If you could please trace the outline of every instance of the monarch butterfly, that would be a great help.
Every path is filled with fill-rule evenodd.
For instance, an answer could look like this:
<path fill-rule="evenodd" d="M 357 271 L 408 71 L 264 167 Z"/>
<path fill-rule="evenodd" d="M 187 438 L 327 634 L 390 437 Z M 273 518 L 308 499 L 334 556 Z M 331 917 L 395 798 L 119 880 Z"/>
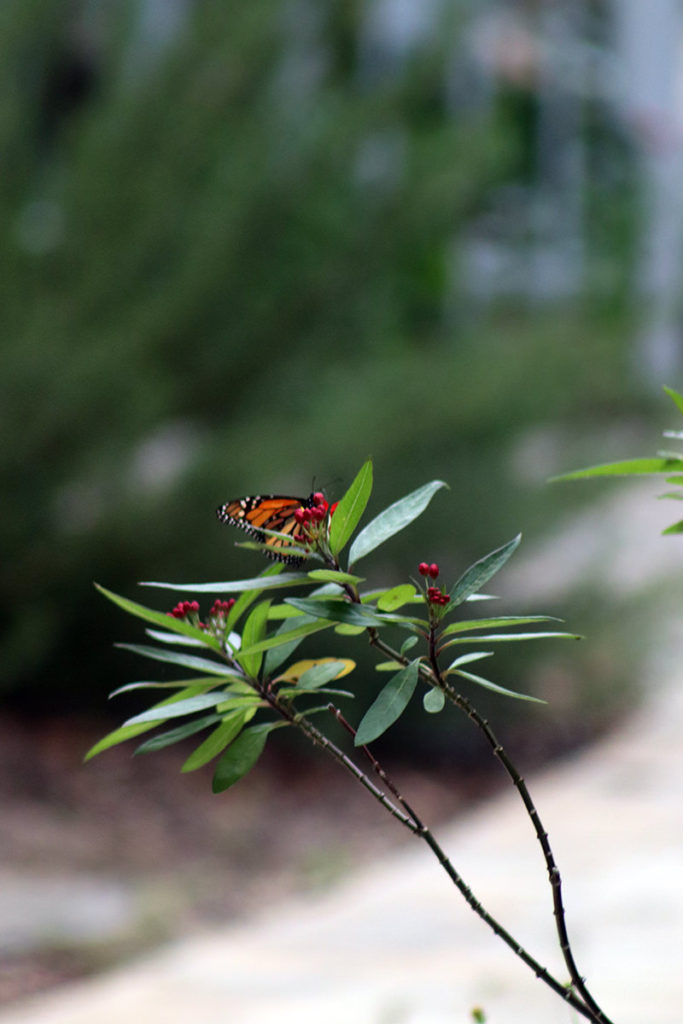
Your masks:
<path fill-rule="evenodd" d="M 300 565 L 305 559 L 296 555 L 286 554 L 291 542 L 283 538 L 271 536 L 262 531 L 270 530 L 289 535 L 292 534 L 297 524 L 294 514 L 298 508 L 312 508 L 316 503 L 316 495 L 312 493 L 306 498 L 279 495 L 251 496 L 235 499 L 220 506 L 217 510 L 217 517 L 222 522 L 240 527 L 257 540 L 267 545 L 266 557 L 294 565 Z"/>

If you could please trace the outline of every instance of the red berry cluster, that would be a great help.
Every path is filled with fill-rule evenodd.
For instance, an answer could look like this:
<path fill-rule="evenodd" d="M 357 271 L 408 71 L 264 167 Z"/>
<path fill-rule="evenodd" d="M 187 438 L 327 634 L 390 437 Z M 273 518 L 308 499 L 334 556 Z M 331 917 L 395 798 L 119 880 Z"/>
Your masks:
<path fill-rule="evenodd" d="M 193 614 L 198 614 L 199 610 L 199 604 L 196 600 L 192 601 L 185 600 L 178 603 L 167 615 L 171 616 L 178 619 L 183 619 Z"/>
<path fill-rule="evenodd" d="M 235 598 L 231 598 L 226 601 L 216 599 L 209 613 L 211 618 L 217 618 L 221 616 L 226 616 L 234 605 L 235 603 Z"/>
<path fill-rule="evenodd" d="M 336 502 L 330 507 L 322 492 L 315 492 L 312 497 L 314 504 L 310 507 L 299 507 L 294 513 L 294 518 L 299 527 L 293 535 L 293 540 L 308 543 L 315 540 L 316 529 L 326 518 L 329 512 L 330 517 L 334 512 L 337 506 Z"/>
<path fill-rule="evenodd" d="M 179 602 L 167 615 L 179 619 L 187 619 L 193 625 L 203 630 L 225 631 L 225 618 L 235 603 L 235 598 L 231 598 L 226 601 L 216 599 L 209 613 L 209 626 L 199 620 L 199 603 L 195 600 L 191 601 L 187 600 Z"/>
<path fill-rule="evenodd" d="M 438 587 L 433 585 L 426 588 L 426 593 L 427 601 L 431 604 L 436 604 L 444 606 L 448 604 L 451 596 L 445 593 Z M 431 563 L 421 562 L 418 567 L 419 574 L 424 577 L 428 577 L 434 580 L 438 577 L 440 569 L 437 563 Z"/>

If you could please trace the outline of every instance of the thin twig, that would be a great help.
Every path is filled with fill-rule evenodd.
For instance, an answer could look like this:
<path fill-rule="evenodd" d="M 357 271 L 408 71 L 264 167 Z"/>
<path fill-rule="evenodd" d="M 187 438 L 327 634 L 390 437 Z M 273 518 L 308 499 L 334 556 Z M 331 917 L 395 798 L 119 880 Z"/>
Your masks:
<path fill-rule="evenodd" d="M 591 1012 L 592 1018 L 599 1024 L 613 1024 L 591 995 L 578 969 L 570 946 L 562 897 L 561 876 L 554 857 L 548 836 L 525 782 L 491 728 L 487 720 L 482 717 L 468 700 L 456 691 L 441 675 L 436 658 L 434 642 L 430 636 L 430 670 L 420 664 L 420 674 L 432 685 L 438 685 L 447 697 L 474 722 L 486 737 L 494 755 L 499 761 L 512 781 L 520 796 L 533 826 L 544 857 L 552 893 L 554 915 L 560 948 L 573 985 Z M 385 654 L 401 663 L 408 663 L 406 659 L 381 640 L 376 630 L 370 628 L 370 642 Z"/>
<path fill-rule="evenodd" d="M 383 767 L 378 761 L 368 746 L 364 745 L 360 747 L 369 760 L 374 770 L 415 822 L 414 834 L 425 841 L 432 851 L 441 865 L 475 913 L 493 930 L 534 973 L 577 1011 L 592 1021 L 596 1020 L 594 1014 L 573 994 L 572 990 L 559 981 L 530 954 L 526 950 L 483 906 L 458 872 L 430 830 L 404 798 Z M 329 708 L 339 723 L 355 738 L 356 731 L 333 704 L 329 704 Z"/>

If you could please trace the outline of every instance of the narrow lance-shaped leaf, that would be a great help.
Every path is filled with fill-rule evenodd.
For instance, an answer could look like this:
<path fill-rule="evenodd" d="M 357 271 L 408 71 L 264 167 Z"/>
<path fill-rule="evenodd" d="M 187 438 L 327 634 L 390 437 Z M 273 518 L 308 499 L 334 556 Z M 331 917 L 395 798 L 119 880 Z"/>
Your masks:
<path fill-rule="evenodd" d="M 315 569 L 308 572 L 308 578 L 316 582 L 329 582 L 342 584 L 344 583 L 357 584 L 363 581 L 363 578 L 346 572 L 328 569 Z"/>
<path fill-rule="evenodd" d="M 250 657 L 253 653 L 266 652 L 291 644 L 296 640 L 298 642 L 305 637 L 329 628 L 334 624 L 323 620 L 311 621 L 302 616 L 297 620 L 285 620 L 290 623 L 302 623 L 286 633 L 280 630 L 261 641 L 244 647 L 240 653 Z M 272 666 L 268 671 L 272 671 Z"/>
<path fill-rule="evenodd" d="M 146 741 L 136 748 L 135 755 L 155 752 L 175 744 L 221 720 L 218 714 L 210 714 L 159 734 Z"/>
<path fill-rule="evenodd" d="M 598 465 L 558 475 L 551 478 L 551 482 L 607 476 L 647 475 L 676 472 L 683 470 L 683 460 L 675 458 L 651 457 L 647 458 L 633 459 Z"/>
<path fill-rule="evenodd" d="M 349 551 L 349 566 L 355 563 L 391 537 L 405 528 L 425 510 L 436 491 L 447 486 L 444 481 L 434 480 L 393 503 L 368 524 L 356 537 Z"/>
<path fill-rule="evenodd" d="M 384 733 L 402 714 L 414 693 L 417 684 L 419 660 L 414 660 L 391 679 L 380 692 L 360 722 L 354 741 L 356 746 L 368 744 Z"/>
<path fill-rule="evenodd" d="M 286 723 L 280 722 L 269 722 L 245 728 L 235 740 L 230 744 L 217 765 L 213 779 L 212 788 L 214 793 L 222 792 L 233 785 L 248 773 L 258 760 L 264 748 L 269 732 Z"/>
<path fill-rule="evenodd" d="M 307 573 L 301 572 L 290 572 L 270 577 L 262 576 L 243 580 L 207 583 L 170 583 L 150 581 L 144 581 L 139 585 L 179 591 L 197 593 L 239 593 L 251 590 L 263 590 L 297 586 L 311 585 Z"/>
<path fill-rule="evenodd" d="M 242 709 L 230 715 L 224 717 L 220 723 L 200 745 L 191 753 L 182 766 L 181 771 L 186 772 L 197 770 L 217 756 L 231 743 L 235 740 L 245 725 L 255 714 L 256 708 Z"/>
<path fill-rule="evenodd" d="M 268 610 L 271 602 L 267 600 L 260 603 L 254 608 L 245 622 L 242 639 L 243 645 L 237 657 L 239 662 L 248 676 L 254 678 L 258 675 L 263 659 L 263 651 L 253 651 L 249 652 L 249 648 L 265 639 L 266 634 Z"/>
<path fill-rule="evenodd" d="M 385 620 L 371 610 L 357 604 L 353 604 L 347 601 L 333 599 L 327 600 L 288 598 L 286 602 L 308 615 L 330 621 L 345 623 L 352 625 L 368 627 L 372 626 L 377 627 L 385 624 Z"/>
<path fill-rule="evenodd" d="M 486 634 L 478 634 L 474 636 L 455 636 L 440 646 L 446 648 L 453 645 L 504 642 L 527 641 L 539 639 L 560 638 L 577 640 L 582 638 L 578 635 L 564 632 L 536 631 L 538 632 L 504 634 L 500 633 Z"/>
<path fill-rule="evenodd" d="M 554 621 L 558 622 L 563 620 L 553 616 L 496 616 L 473 620 L 463 620 L 448 625 L 441 633 L 441 638 L 456 633 L 466 632 L 486 628 L 501 628 L 519 625 L 525 625 L 539 622 Z"/>
<path fill-rule="evenodd" d="M 179 701 L 169 706 L 156 706 L 128 719 L 124 724 L 126 726 L 163 721 L 173 718 L 196 713 L 198 711 L 217 706 L 225 703 L 227 696 L 224 691 L 213 691 L 209 693 L 199 694 Z"/>
<path fill-rule="evenodd" d="M 450 608 L 457 606 L 479 590 L 492 576 L 496 574 L 515 551 L 521 540 L 521 533 L 511 541 L 483 557 L 467 569 L 451 589 Z"/>
<path fill-rule="evenodd" d="M 124 649 L 151 659 L 172 664 L 195 671 L 212 674 L 222 678 L 230 675 L 230 670 L 227 666 L 211 660 L 191 655 L 143 645 L 122 643 L 115 645 L 120 649 Z"/>
<path fill-rule="evenodd" d="M 335 511 L 330 520 L 329 537 L 329 543 L 332 554 L 336 556 L 345 546 L 356 527 L 365 509 L 372 490 L 373 477 L 371 460 L 367 460 L 361 468 L 351 485 L 338 503 Z"/>
<path fill-rule="evenodd" d="M 141 689 L 183 689 L 190 685 L 201 685 L 203 689 L 213 688 L 218 684 L 219 680 L 212 676 L 201 676 L 196 678 L 179 680 L 160 681 L 142 680 L 122 685 L 108 695 L 109 700 L 121 694 Z M 245 687 L 249 692 L 253 692 L 251 687 L 247 687 L 241 677 L 227 675 L 219 681 L 225 688 L 239 692 L 245 692 L 240 688 Z"/>
<path fill-rule="evenodd" d="M 96 589 L 104 596 L 127 612 L 139 618 L 153 623 L 204 645 L 219 650 L 220 646 L 217 640 L 184 620 L 175 618 L 163 612 L 152 609 L 123 597 L 95 583 Z"/>
<path fill-rule="evenodd" d="M 678 392 L 672 388 L 664 385 L 663 389 L 668 396 L 673 400 L 679 410 L 679 411 L 683 412 L 683 396 Z"/>
<path fill-rule="evenodd" d="M 87 761 L 103 751 L 137 736 L 154 728 L 156 721 L 135 725 L 124 725 L 106 735 L 89 749 L 83 760 Z M 155 705 L 155 709 L 166 708 L 173 704 L 195 696 L 201 693 L 207 688 L 202 683 L 195 685 L 190 685 Z"/>
<path fill-rule="evenodd" d="M 452 667 L 447 671 L 451 674 L 455 674 L 464 678 L 496 693 L 504 696 L 539 703 L 545 703 L 545 701 L 535 697 L 507 689 L 496 684 L 485 678 L 460 669 L 453 670 Z"/>

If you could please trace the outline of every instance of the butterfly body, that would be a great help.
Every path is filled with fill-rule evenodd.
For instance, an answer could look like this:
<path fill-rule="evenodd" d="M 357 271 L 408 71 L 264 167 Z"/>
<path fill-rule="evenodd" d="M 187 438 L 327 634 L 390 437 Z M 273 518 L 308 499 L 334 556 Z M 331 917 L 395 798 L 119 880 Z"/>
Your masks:
<path fill-rule="evenodd" d="M 267 530 L 291 536 L 298 524 L 294 514 L 300 508 L 313 508 L 316 497 L 312 494 L 306 498 L 277 495 L 257 495 L 238 498 L 221 505 L 217 510 L 217 517 L 222 522 L 239 527 L 260 542 L 267 545 L 266 556 L 293 565 L 300 565 L 305 560 L 297 555 L 288 554 L 287 550 L 294 542 L 281 537 L 276 537 L 263 532 Z"/>

